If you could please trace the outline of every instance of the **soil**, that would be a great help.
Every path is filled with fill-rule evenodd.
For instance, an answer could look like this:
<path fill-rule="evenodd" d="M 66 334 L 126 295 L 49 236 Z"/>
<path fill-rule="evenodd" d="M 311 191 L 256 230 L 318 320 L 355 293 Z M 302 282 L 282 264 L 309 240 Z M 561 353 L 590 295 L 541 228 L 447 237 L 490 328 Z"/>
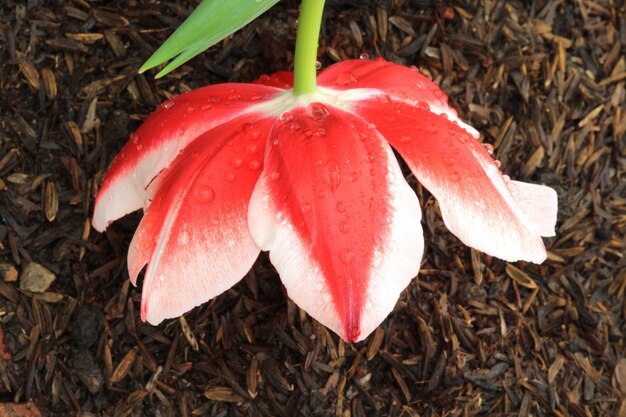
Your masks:
<path fill-rule="evenodd" d="M 162 100 L 207 84 L 254 80 L 262 74 L 291 68 L 298 3 L 284 0 L 258 20 L 162 79 L 153 79 L 154 71 L 138 76 L 137 69 L 194 8 L 191 1 L 118 0 L 2 0 L 0 8 L 0 415 L 95 416 L 529 416 L 626 416 L 626 349 L 625 345 L 626 231 L 626 16 L 623 3 L 617 0 L 453 1 L 409 0 L 327 2 L 319 56 L 322 67 L 347 58 L 382 56 L 397 63 L 416 66 L 439 83 L 463 118 L 479 129 L 483 142 L 492 144 L 506 174 L 515 179 L 549 185 L 559 192 L 557 236 L 545 240 L 549 255 L 544 264 L 509 263 L 469 249 L 446 230 L 434 199 L 410 175 L 406 176 L 422 201 L 426 247 L 421 273 L 402 294 L 391 316 L 366 341 L 348 345 L 299 310 L 288 298 L 265 253 L 237 286 L 184 316 L 153 327 L 139 320 L 140 289 L 129 284 L 124 256 L 141 214 L 126 216 L 102 235 L 89 227 L 94 196 L 110 162 L 132 132 Z"/>

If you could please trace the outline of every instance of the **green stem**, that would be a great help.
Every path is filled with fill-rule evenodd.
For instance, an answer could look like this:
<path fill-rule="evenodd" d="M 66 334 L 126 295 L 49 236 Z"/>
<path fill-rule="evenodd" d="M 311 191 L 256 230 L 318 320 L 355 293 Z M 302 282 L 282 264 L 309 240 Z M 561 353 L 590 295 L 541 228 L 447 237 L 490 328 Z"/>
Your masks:
<path fill-rule="evenodd" d="M 294 66 L 294 93 L 296 96 L 317 92 L 316 75 L 316 69 L 318 42 L 323 11 L 325 0 L 303 0 L 301 4 L 301 9 L 298 24 L 295 53 Z"/>

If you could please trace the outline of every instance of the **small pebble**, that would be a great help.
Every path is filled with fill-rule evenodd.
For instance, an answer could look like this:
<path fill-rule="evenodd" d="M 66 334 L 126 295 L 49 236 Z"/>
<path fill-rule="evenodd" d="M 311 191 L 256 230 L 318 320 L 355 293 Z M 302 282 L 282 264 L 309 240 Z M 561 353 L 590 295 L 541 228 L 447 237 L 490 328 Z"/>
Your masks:
<path fill-rule="evenodd" d="M 20 289 L 38 293 L 45 292 L 56 279 L 56 275 L 38 263 L 29 263 L 24 269 L 20 277 Z"/>

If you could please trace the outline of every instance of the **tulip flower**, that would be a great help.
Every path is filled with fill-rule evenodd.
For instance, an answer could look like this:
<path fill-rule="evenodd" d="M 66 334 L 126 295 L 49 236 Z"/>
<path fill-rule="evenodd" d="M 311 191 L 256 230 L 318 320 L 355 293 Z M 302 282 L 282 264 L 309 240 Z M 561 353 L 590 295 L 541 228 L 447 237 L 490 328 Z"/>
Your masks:
<path fill-rule="evenodd" d="M 322 2 L 304 1 L 298 34 L 295 70 L 262 77 L 254 84 L 222 84 L 201 88 L 163 103 L 139 128 L 112 163 L 98 194 L 92 225 L 100 231 L 125 214 L 143 208 L 144 214 L 128 250 L 129 276 L 134 285 L 141 270 L 147 265 L 143 283 L 141 318 L 154 324 L 180 315 L 229 289 L 248 272 L 261 250 L 268 252 L 292 301 L 347 341 L 361 341 L 379 325 L 393 308 L 401 292 L 418 273 L 424 246 L 418 197 L 404 179 L 392 147 L 402 157 L 420 183 L 437 198 L 446 227 L 467 245 L 507 261 L 522 260 L 539 263 L 547 257 L 541 236 L 553 236 L 557 209 L 556 194 L 552 188 L 509 180 L 478 139 L 478 132 L 460 120 L 441 89 L 415 70 L 379 59 L 343 61 L 315 74 L 315 48 L 300 46 L 301 32 L 318 34 Z"/>

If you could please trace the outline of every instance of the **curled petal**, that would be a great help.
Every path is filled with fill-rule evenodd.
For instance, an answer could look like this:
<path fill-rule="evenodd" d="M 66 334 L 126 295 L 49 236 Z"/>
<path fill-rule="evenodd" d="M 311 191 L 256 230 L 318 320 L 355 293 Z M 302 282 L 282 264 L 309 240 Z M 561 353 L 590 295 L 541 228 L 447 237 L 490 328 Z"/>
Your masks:
<path fill-rule="evenodd" d="M 473 128 L 460 120 L 455 109 L 448 105 L 448 97 L 439 87 L 426 77 L 418 72 L 416 68 L 409 68 L 389 62 L 380 57 L 374 60 L 348 60 L 330 66 L 318 76 L 318 85 L 335 90 L 353 90 L 357 89 L 378 90 L 378 94 L 381 100 L 381 106 L 392 102 L 402 102 L 413 106 L 420 105 L 428 107 L 432 113 L 445 114 L 448 119 L 454 121 L 475 137 L 479 136 L 478 132 Z"/>
<path fill-rule="evenodd" d="M 147 190 L 149 183 L 191 142 L 199 136 L 215 127 L 234 119 L 249 111 L 251 107 L 272 97 L 281 92 L 275 88 L 258 85 L 242 84 L 222 84 L 199 89 L 163 103 L 140 127 L 132 136 L 114 160 L 100 188 L 94 208 L 93 225 L 96 230 L 103 231 L 112 221 L 141 208 L 150 196 Z"/>
<path fill-rule="evenodd" d="M 247 225 L 247 207 L 255 184 L 261 172 L 265 141 L 273 120 L 260 114 L 251 114 L 205 133 L 186 148 L 149 188 L 154 188 L 153 200 L 148 206 L 129 248 L 128 259 L 130 278 L 134 284 L 138 273 L 148 263 L 142 294 L 141 318 L 155 325 L 166 318 L 175 317 L 208 300 L 231 287 L 249 270 L 260 251 L 250 237 Z"/>
<path fill-rule="evenodd" d="M 319 103 L 311 103 L 283 115 L 270 134 L 263 172 L 251 198 L 249 213 L 250 232 L 255 242 L 264 250 L 269 250 L 272 262 L 278 271 L 290 297 L 313 317 L 349 341 L 360 341 L 376 328 L 393 308 L 399 295 L 418 271 L 423 249 L 420 209 L 415 194 L 405 182 L 393 153 L 382 137 L 363 120 L 345 112 Z"/>
<path fill-rule="evenodd" d="M 514 184 L 513 189 L 485 148 L 466 131 L 443 115 L 437 115 L 420 106 L 415 107 L 402 103 L 393 103 L 387 106 L 380 106 L 377 100 L 360 102 L 354 111 L 362 117 L 375 123 L 377 130 L 387 138 L 403 157 L 416 177 L 438 199 L 445 225 L 467 245 L 508 261 L 524 260 L 539 263 L 546 259 L 546 251 L 540 236 L 554 227 L 556 208 L 555 191 L 543 187 Z M 546 218 L 539 220 L 539 213 L 533 213 L 533 204 L 540 207 Z M 518 199 L 512 194 L 512 190 L 517 191 Z"/>

